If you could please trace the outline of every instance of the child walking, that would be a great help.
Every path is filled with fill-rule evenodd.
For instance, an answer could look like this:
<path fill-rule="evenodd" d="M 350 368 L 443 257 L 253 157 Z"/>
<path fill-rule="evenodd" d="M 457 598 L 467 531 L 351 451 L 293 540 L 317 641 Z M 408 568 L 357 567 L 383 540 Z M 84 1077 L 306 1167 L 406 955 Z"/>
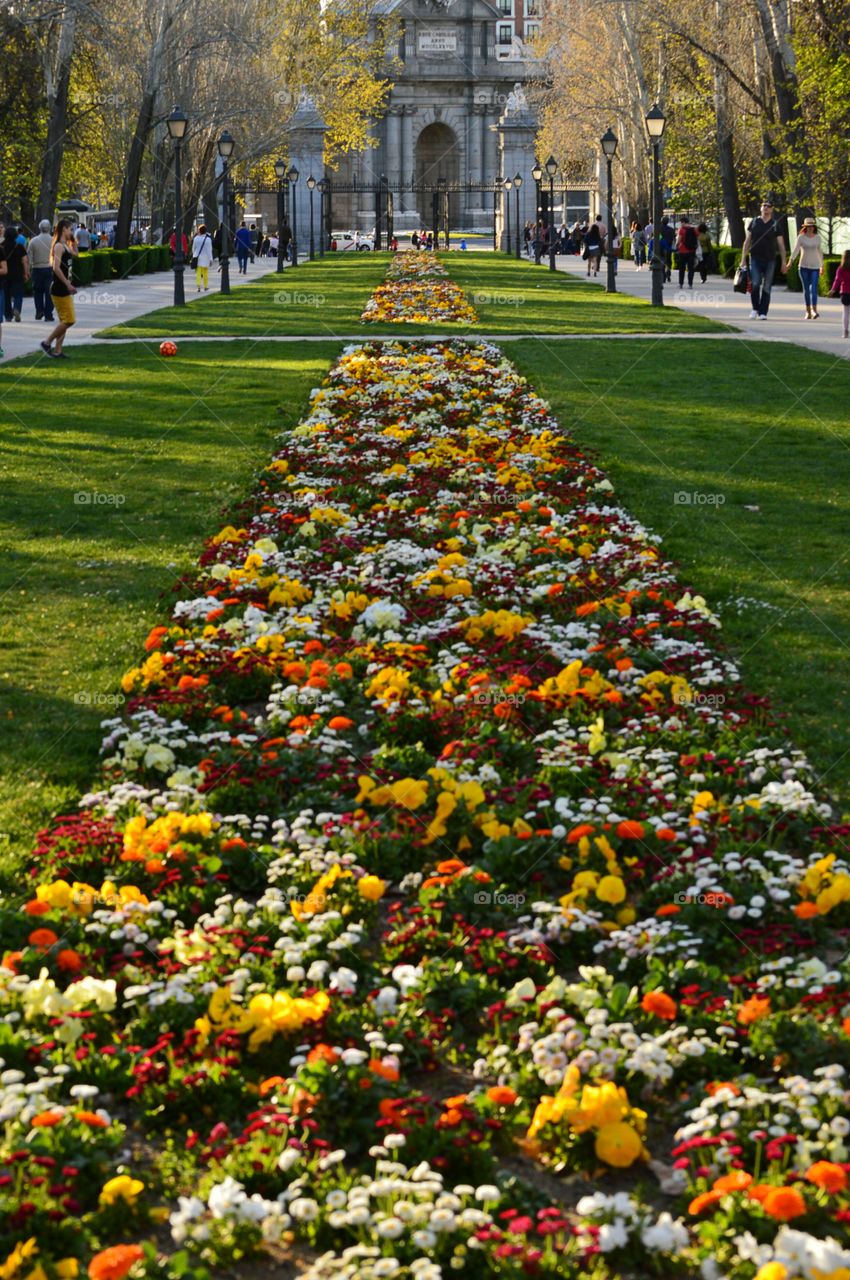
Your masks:
<path fill-rule="evenodd" d="M 831 296 L 839 296 L 842 304 L 843 332 L 844 339 L 850 337 L 850 250 L 845 250 L 842 257 L 841 263 L 836 273 L 831 291 Z"/>

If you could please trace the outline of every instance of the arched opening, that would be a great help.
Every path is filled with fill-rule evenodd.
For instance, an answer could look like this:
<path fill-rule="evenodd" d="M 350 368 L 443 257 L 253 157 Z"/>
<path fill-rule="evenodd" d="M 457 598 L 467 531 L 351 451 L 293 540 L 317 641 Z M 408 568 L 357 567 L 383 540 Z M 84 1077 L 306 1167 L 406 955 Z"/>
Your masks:
<path fill-rule="evenodd" d="M 417 186 L 420 192 L 419 207 L 426 222 L 430 227 L 432 215 L 432 193 L 444 184 L 450 187 L 458 182 L 460 177 L 460 149 L 457 137 L 453 129 L 443 122 L 434 122 L 423 129 L 418 137 L 415 150 L 415 169 Z M 460 196 L 455 193 L 448 196 L 450 224 L 457 229 L 461 200 Z"/>

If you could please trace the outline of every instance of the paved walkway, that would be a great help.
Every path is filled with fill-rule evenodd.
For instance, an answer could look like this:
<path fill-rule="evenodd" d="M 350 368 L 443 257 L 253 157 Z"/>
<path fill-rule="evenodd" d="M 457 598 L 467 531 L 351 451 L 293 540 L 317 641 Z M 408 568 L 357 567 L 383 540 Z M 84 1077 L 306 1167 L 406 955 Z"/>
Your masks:
<path fill-rule="evenodd" d="M 676 306 L 736 327 L 745 337 L 766 341 L 787 341 L 850 360 L 850 341 L 842 337 L 842 304 L 836 299 L 820 298 L 820 318 L 815 321 L 806 321 L 803 294 L 790 291 L 783 286 L 773 289 L 767 321 L 750 320 L 750 298 L 733 292 L 732 281 L 710 274 L 704 286 L 696 275 L 693 290 L 679 290 L 675 272 L 673 282 L 664 286 L 664 305 Z M 639 271 L 629 259 L 618 262 L 617 291 L 650 300 L 651 296 L 651 272 L 648 267 Z M 587 263 L 573 255 L 556 257 L 557 269 L 586 279 Z M 604 260 L 597 281 L 605 289 L 606 265 Z"/>
<path fill-rule="evenodd" d="M 68 338 L 69 344 L 87 340 L 99 330 L 133 320 L 144 314 L 173 303 L 173 273 L 169 270 L 81 287 L 75 298 L 77 321 Z M 43 321 L 36 321 L 33 300 L 25 297 L 21 322 L 3 322 L 1 345 L 5 353 L 2 362 L 34 352 L 53 328 Z M 247 274 L 243 276 L 237 273 L 235 260 L 231 263 L 230 278 L 232 289 L 275 271 L 277 259 L 257 259 L 253 265 L 249 263 Z M 185 277 L 185 289 L 187 302 L 197 297 L 194 271 L 187 266 Z M 220 280 L 218 269 L 215 265 L 210 271 L 210 292 L 218 291 Z"/>

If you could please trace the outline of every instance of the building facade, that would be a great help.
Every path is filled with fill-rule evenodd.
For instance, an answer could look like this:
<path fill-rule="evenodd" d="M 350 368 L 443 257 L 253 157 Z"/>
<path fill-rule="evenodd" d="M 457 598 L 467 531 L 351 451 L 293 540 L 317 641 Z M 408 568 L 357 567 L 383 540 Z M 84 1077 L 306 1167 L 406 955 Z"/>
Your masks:
<path fill-rule="evenodd" d="M 335 224 L 367 231 L 375 225 L 375 187 L 383 180 L 392 197 L 394 227 L 403 231 L 431 224 L 433 192 L 444 188 L 452 229 L 491 231 L 504 201 L 495 190 L 500 179 L 520 171 L 525 179 L 520 195 L 520 215 L 523 220 L 535 217 L 535 197 L 530 175 L 533 164 L 536 121 L 525 100 L 523 86 L 534 67 L 526 45 L 539 33 L 539 0 L 384 0 L 379 13 L 392 16 L 399 25 L 397 64 L 384 115 L 371 126 L 372 146 L 344 158 L 333 178 Z"/>

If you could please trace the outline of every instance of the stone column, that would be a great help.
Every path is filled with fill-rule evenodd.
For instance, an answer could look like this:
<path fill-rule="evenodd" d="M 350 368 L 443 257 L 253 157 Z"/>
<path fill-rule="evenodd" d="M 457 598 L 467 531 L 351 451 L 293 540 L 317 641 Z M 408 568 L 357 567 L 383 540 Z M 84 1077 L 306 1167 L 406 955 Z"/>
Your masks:
<path fill-rule="evenodd" d="M 484 109 L 480 104 L 471 105 L 469 105 L 466 123 L 467 151 L 467 178 L 471 185 L 480 186 L 483 178 L 482 163 L 482 118 Z M 466 206 L 466 218 L 470 229 L 480 229 L 484 227 L 485 217 L 481 190 L 473 190 L 468 194 Z"/>
<path fill-rule="evenodd" d="M 509 97 L 505 110 L 498 124 L 499 160 L 502 176 L 512 178 L 518 173 L 523 177 L 523 183 L 520 191 L 519 208 L 520 226 L 536 219 L 536 187 L 530 172 L 534 164 L 535 137 L 537 126 L 536 118 L 529 109 L 521 90 L 516 90 Z M 511 191 L 511 212 L 512 236 L 515 235 L 514 222 L 516 215 L 516 196 Z"/>
<path fill-rule="evenodd" d="M 412 126 L 413 122 L 413 108 L 405 104 L 401 109 L 400 176 L 403 185 L 412 179 L 414 165 L 413 158 Z M 416 202 L 411 193 L 401 190 L 400 207 L 402 212 L 406 211 L 409 205 L 414 206 Z"/>
<path fill-rule="evenodd" d="M 482 203 L 485 209 L 492 211 L 494 197 L 492 193 L 492 183 L 500 176 L 499 169 L 499 156 L 497 152 L 497 140 L 494 128 L 497 118 L 491 108 L 485 107 L 482 114 L 483 128 L 482 132 L 483 138 L 482 147 L 483 151 L 482 178 L 484 183 L 491 188 L 491 193 L 486 194 L 483 198 Z"/>
<path fill-rule="evenodd" d="M 388 114 L 387 123 L 386 167 L 385 172 L 391 189 L 398 196 L 398 184 L 401 172 L 401 108 L 391 108 Z"/>

